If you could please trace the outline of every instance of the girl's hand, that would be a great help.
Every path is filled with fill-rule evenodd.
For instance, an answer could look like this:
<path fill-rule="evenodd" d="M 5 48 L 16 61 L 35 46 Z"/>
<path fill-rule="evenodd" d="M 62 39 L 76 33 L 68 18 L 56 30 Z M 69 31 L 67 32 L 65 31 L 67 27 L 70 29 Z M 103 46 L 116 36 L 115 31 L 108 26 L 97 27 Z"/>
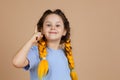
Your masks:
<path fill-rule="evenodd" d="M 40 40 L 43 36 L 41 32 L 38 32 L 37 27 L 35 27 L 35 31 L 31 39 L 32 43 L 35 44 Z"/>

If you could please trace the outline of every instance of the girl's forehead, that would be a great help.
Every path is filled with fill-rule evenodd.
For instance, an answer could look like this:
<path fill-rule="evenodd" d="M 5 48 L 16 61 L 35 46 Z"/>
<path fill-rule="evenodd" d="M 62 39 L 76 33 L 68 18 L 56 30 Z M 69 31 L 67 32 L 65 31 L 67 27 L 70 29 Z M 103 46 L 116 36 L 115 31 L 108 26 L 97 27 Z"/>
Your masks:
<path fill-rule="evenodd" d="M 60 23 L 63 22 L 61 17 L 59 15 L 55 14 L 52 14 L 48 15 L 45 19 L 45 23 L 51 22 L 55 21 L 54 22 Z"/>

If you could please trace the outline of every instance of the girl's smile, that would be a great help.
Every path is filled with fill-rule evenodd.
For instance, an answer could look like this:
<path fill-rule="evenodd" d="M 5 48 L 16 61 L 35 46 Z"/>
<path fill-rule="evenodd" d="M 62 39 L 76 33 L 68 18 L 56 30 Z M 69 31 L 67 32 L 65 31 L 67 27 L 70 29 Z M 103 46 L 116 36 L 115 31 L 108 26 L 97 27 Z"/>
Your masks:
<path fill-rule="evenodd" d="M 57 34 L 58 32 L 54 30 L 52 30 L 48 33 L 51 34 Z"/>

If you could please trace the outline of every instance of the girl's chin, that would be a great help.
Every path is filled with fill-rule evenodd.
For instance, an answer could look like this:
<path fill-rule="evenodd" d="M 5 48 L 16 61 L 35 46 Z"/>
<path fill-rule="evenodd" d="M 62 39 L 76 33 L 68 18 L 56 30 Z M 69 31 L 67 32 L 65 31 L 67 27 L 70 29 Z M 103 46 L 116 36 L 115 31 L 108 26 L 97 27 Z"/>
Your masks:
<path fill-rule="evenodd" d="M 60 41 L 61 39 L 62 38 L 57 36 L 51 35 L 53 36 L 50 35 L 45 37 L 48 39 L 46 40 L 51 41 Z"/>
<path fill-rule="evenodd" d="M 60 41 L 60 39 L 56 38 L 47 38 L 48 41 Z"/>

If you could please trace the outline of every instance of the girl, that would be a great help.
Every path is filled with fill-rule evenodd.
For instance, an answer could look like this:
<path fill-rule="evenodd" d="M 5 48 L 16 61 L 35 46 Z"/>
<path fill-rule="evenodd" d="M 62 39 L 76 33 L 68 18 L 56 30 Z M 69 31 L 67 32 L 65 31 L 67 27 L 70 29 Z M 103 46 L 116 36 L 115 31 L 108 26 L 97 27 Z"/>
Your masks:
<path fill-rule="evenodd" d="M 43 15 L 38 22 L 37 26 L 35 30 L 35 34 L 32 37 L 23 47 L 18 53 L 14 56 L 13 61 L 14 66 L 18 68 L 23 68 L 30 71 L 30 79 L 33 80 L 77 80 L 77 77 L 74 70 L 74 63 L 71 49 L 70 40 L 70 29 L 69 22 L 64 14 L 60 9 L 57 9 L 53 11 L 49 10 L 46 10 Z"/>

